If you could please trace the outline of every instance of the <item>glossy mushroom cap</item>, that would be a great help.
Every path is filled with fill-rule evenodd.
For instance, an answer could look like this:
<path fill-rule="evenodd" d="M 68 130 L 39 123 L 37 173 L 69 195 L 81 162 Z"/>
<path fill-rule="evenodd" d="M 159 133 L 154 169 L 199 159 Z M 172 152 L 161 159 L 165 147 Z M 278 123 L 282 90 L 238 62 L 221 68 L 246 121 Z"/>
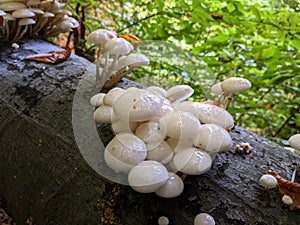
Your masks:
<path fill-rule="evenodd" d="M 167 97 L 172 103 L 175 102 L 180 102 L 185 100 L 191 96 L 194 92 L 194 91 L 190 86 L 186 85 L 177 85 L 172 87 L 167 90 Z"/>
<path fill-rule="evenodd" d="M 97 45 L 102 44 L 104 45 L 108 40 L 115 38 L 117 38 L 116 33 L 108 30 L 101 29 L 97 29 L 99 30 L 92 31 L 87 37 L 87 42 L 89 43 L 93 43 Z"/>
<path fill-rule="evenodd" d="M 199 148 L 211 153 L 224 152 L 228 151 L 231 149 L 232 145 L 232 141 L 231 137 L 227 131 L 223 128 L 217 125 L 213 124 L 205 124 L 200 127 L 198 134 L 194 137 L 193 142 L 194 145 Z"/>
<path fill-rule="evenodd" d="M 147 155 L 147 151 L 146 146 L 143 141 L 134 135 L 129 133 L 120 133 L 115 136 L 109 143 L 105 148 L 104 157 L 106 164 L 112 169 L 117 172 L 122 172 L 127 173 L 136 165 L 141 162 L 145 159 Z"/>
<path fill-rule="evenodd" d="M 264 174 L 260 179 L 259 181 L 261 185 L 268 189 L 275 188 L 278 184 L 277 179 L 273 176 L 269 174 Z"/>
<path fill-rule="evenodd" d="M 251 88 L 251 84 L 250 81 L 244 78 L 232 77 L 225 79 L 221 84 L 221 88 L 224 93 L 226 94 L 233 93 L 231 94 L 236 94 L 250 89 Z"/>
<path fill-rule="evenodd" d="M 288 141 L 289 141 L 290 146 L 291 146 L 297 150 L 298 151 L 300 151 L 300 134 L 296 134 L 292 136 L 291 136 Z"/>
<path fill-rule="evenodd" d="M 177 170 L 190 175 L 198 175 L 202 174 L 206 172 L 210 169 L 212 164 L 212 160 L 210 156 L 206 151 L 200 150 L 196 148 L 187 148 L 189 149 L 182 150 L 176 153 L 173 159 L 173 164 L 174 166 Z"/>
<path fill-rule="evenodd" d="M 194 219 L 194 225 L 215 225 L 215 223 L 214 218 L 210 215 L 206 213 L 201 213 L 197 215 Z"/>
<path fill-rule="evenodd" d="M 165 184 L 155 191 L 155 195 L 156 194 L 161 197 L 166 198 L 173 198 L 179 196 L 182 192 L 184 188 L 184 184 L 181 178 L 177 175 L 169 172 L 168 175 L 169 176 L 168 180 Z"/>
<path fill-rule="evenodd" d="M 150 120 L 154 117 L 160 112 L 163 102 L 163 98 L 158 95 L 151 92 L 139 89 L 135 90 L 135 89 L 127 90 L 127 92 L 120 96 L 115 102 L 113 106 L 114 114 L 115 112 L 116 117 L 125 121 L 138 122 L 146 121 Z"/>
<path fill-rule="evenodd" d="M 131 169 L 128 175 L 128 180 L 129 184 L 135 191 L 143 193 L 147 193 L 154 192 L 168 181 L 168 172 L 166 168 L 160 163 L 156 161 L 150 160 L 146 161 L 143 161 Z"/>
<path fill-rule="evenodd" d="M 136 53 L 135 53 L 128 54 L 130 55 L 120 57 L 117 63 L 114 68 L 115 71 L 117 71 L 128 66 L 135 67 L 140 66 L 147 65 L 151 62 L 150 61 L 145 55 Z"/>
<path fill-rule="evenodd" d="M 129 54 L 133 49 L 133 47 L 129 42 L 122 38 L 115 38 L 113 39 L 109 39 L 104 46 L 103 51 L 103 53 L 116 54 Z"/>

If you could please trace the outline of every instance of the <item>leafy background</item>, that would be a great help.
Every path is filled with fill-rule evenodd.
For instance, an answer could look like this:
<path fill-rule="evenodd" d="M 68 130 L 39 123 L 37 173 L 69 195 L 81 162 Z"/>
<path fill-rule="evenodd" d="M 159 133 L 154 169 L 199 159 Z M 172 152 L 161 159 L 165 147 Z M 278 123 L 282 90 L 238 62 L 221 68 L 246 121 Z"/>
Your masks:
<path fill-rule="evenodd" d="M 237 125 L 241 126 L 281 144 L 287 144 L 286 140 L 292 135 L 300 132 L 300 85 L 300 60 L 299 56 L 300 44 L 300 5 L 298 1 L 292 0 L 228 0 L 224 1 L 198 0 L 157 0 L 131 1 L 87 0 L 74 1 L 69 1 L 72 10 L 81 24 L 80 28 L 73 33 L 72 38 L 76 53 L 93 61 L 95 49 L 86 43 L 86 36 L 92 31 L 100 28 L 114 30 L 120 33 L 128 33 L 133 34 L 143 40 L 157 40 L 170 42 L 192 53 L 199 58 L 199 63 L 205 62 L 214 76 L 220 81 L 231 76 L 245 77 L 251 81 L 253 86 L 250 91 L 237 95 L 229 110 L 234 117 Z M 169 82 L 184 83 L 193 86 L 199 99 L 204 98 L 203 94 L 192 71 L 186 66 L 182 66 L 152 62 L 150 66 L 136 70 L 129 78 L 138 79 L 142 77 L 149 76 L 163 80 L 165 85 Z"/>

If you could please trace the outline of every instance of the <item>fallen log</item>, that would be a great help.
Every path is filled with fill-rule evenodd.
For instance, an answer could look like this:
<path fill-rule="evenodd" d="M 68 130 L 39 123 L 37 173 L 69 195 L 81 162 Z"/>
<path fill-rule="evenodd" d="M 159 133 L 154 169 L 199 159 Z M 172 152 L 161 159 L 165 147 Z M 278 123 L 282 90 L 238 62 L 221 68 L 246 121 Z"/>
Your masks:
<path fill-rule="evenodd" d="M 257 180 L 270 168 L 286 179 L 290 179 L 294 168 L 300 165 L 299 157 L 288 152 L 278 145 L 238 126 L 230 133 L 235 144 L 248 141 L 253 148 L 253 154 L 237 153 L 234 148 L 230 152 L 217 155 L 211 170 L 200 176 L 188 176 L 185 180 L 185 190 L 179 197 L 172 199 L 162 199 L 153 194 L 142 194 L 135 192 L 128 186 L 110 182 L 113 173 L 100 176 L 106 168 L 102 159 L 95 159 L 93 149 L 99 149 L 99 156 L 104 146 L 89 146 L 87 152 L 81 152 L 80 143 L 99 143 L 88 140 L 86 133 L 90 131 L 79 123 L 79 127 L 74 126 L 74 118 L 79 109 L 86 110 L 87 123 L 92 123 L 91 111 L 80 105 L 72 106 L 75 94 L 88 99 L 95 90 L 80 92 L 76 91 L 79 81 L 92 63 L 73 54 L 68 61 L 55 65 L 25 61 L 26 56 L 37 53 L 60 50 L 57 46 L 38 40 L 31 40 L 21 44 L 18 52 L 14 53 L 10 47 L 0 44 L 0 194 L 2 206 L 6 208 L 19 224 L 24 224 L 28 217 L 32 217 L 36 224 L 74 225 L 91 224 L 106 224 L 143 225 L 157 224 L 158 217 L 162 215 L 167 216 L 173 225 L 193 224 L 193 217 L 200 212 L 210 213 L 215 219 L 217 224 L 227 225 L 238 224 L 300 224 L 300 211 L 291 211 L 282 202 L 277 188 L 266 192 Z M 112 137 L 109 127 L 103 126 L 97 129 L 102 141 L 105 145 Z M 136 85 L 128 80 L 118 84 L 122 87 Z M 82 136 L 75 131 L 82 127 Z M 73 115 L 73 128 L 72 125 L 72 109 Z"/>

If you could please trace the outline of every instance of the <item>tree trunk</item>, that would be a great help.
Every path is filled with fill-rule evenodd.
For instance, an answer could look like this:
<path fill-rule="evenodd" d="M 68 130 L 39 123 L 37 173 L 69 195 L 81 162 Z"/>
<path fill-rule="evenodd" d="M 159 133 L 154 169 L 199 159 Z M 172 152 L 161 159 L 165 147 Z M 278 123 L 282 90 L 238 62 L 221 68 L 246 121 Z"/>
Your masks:
<path fill-rule="evenodd" d="M 209 212 L 215 219 L 217 224 L 227 225 L 238 224 L 300 224 L 300 211 L 290 211 L 282 202 L 277 188 L 266 192 L 258 182 L 259 178 L 270 168 L 286 179 L 290 179 L 293 169 L 299 165 L 299 157 L 268 140 L 239 127 L 230 132 L 235 145 L 241 142 L 249 142 L 253 148 L 253 155 L 235 153 L 234 147 L 230 152 L 217 155 L 209 172 L 200 176 L 188 176 L 185 180 L 185 190 L 179 197 L 172 199 L 162 199 L 153 194 L 141 194 L 133 191 L 129 186 L 114 183 L 96 173 L 106 169 L 102 159 L 96 159 L 88 155 L 91 152 L 82 152 L 77 143 L 88 137 L 83 133 L 88 132 L 88 128 L 82 127 L 83 137 L 75 135 L 83 124 L 74 125 L 74 118 L 82 107 L 73 107 L 73 128 L 72 124 L 72 106 L 74 94 L 80 78 L 91 65 L 87 60 L 73 55 L 66 61 L 57 65 L 49 65 L 24 60 L 29 54 L 59 50 L 56 46 L 43 41 L 31 40 L 20 45 L 19 52 L 14 53 L 10 47 L 0 44 L 0 182 L 1 203 L 13 216 L 18 224 L 23 224 L 30 215 L 36 224 L 59 225 L 104 224 L 108 221 L 112 224 L 137 225 L 157 224 L 158 217 L 165 214 L 170 220 L 170 225 L 184 225 L 193 224 L 193 217 L 200 212 Z M 112 135 L 108 127 L 102 127 L 98 132 L 105 144 L 111 139 Z M 120 86 L 130 86 L 135 84 L 124 80 Z M 85 93 L 87 98 L 91 96 L 92 91 Z M 97 146 L 88 146 L 88 149 L 97 149 Z M 92 122 L 92 114 L 87 114 L 90 118 Z M 103 152 L 103 146 L 98 149 Z M 91 162 L 89 166 L 86 160 Z"/>

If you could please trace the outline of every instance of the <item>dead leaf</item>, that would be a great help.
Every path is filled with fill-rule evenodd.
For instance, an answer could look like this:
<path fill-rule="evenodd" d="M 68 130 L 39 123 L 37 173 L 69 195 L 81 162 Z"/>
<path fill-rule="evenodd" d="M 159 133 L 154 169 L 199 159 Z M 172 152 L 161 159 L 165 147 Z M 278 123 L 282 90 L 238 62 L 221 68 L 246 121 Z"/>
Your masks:
<path fill-rule="evenodd" d="M 71 53 L 71 49 L 69 47 L 65 50 L 59 51 L 53 51 L 45 53 L 41 53 L 28 56 L 26 59 L 29 60 L 36 61 L 40 62 L 53 64 L 60 63 L 66 60 L 70 57 Z"/>
<path fill-rule="evenodd" d="M 136 43 L 140 42 L 140 39 L 134 35 L 132 34 L 118 34 L 119 39 L 120 38 L 124 38 L 126 40 L 130 42 Z"/>
<path fill-rule="evenodd" d="M 4 21 L 3 16 L 0 16 L 0 28 L 3 28 L 4 24 Z"/>

